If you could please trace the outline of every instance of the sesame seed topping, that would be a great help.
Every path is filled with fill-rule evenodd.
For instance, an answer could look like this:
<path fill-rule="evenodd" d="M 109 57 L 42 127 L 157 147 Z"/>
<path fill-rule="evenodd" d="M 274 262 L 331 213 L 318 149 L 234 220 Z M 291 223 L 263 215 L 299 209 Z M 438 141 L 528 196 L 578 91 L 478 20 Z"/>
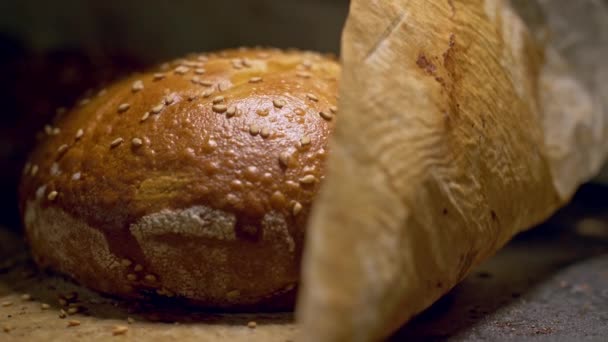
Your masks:
<path fill-rule="evenodd" d="M 275 99 L 274 101 L 273 99 L 273 105 L 277 108 L 283 108 L 286 104 L 287 103 L 283 100 L 279 99 Z"/>
<path fill-rule="evenodd" d="M 226 105 L 221 104 L 217 104 L 212 106 L 212 110 L 216 113 L 223 113 L 227 112 L 228 109 Z"/>
<path fill-rule="evenodd" d="M 67 311 L 67 313 L 71 315 L 76 314 L 79 310 L 79 308 L 77 307 L 70 307 Z"/>
<path fill-rule="evenodd" d="M 157 277 L 155 275 L 151 274 L 148 274 L 144 276 L 145 280 L 149 282 L 153 282 L 157 281 Z"/>
<path fill-rule="evenodd" d="M 249 126 L 249 131 L 251 135 L 255 136 L 259 134 L 261 130 L 259 126 L 255 124 L 253 124 Z"/>
<path fill-rule="evenodd" d="M 149 112 L 145 112 L 142 117 L 141 116 L 140 122 L 144 122 L 145 121 L 149 118 L 150 114 Z"/>
<path fill-rule="evenodd" d="M 13 305 L 13 303 L 9 301 L 4 301 L 6 302 L 2 302 L 2 307 L 8 307 Z"/>
<path fill-rule="evenodd" d="M 124 103 L 118 106 L 118 111 L 119 113 L 123 113 L 127 111 L 130 107 L 130 104 L 126 103 Z"/>
<path fill-rule="evenodd" d="M 132 142 L 132 146 L 137 147 L 139 147 L 143 145 L 143 143 L 142 139 L 138 138 L 133 138 L 131 142 Z"/>
<path fill-rule="evenodd" d="M 230 118 L 236 115 L 237 111 L 237 107 L 235 106 L 230 106 L 226 112 L 227 117 Z"/>
<path fill-rule="evenodd" d="M 127 317 L 127 322 L 128 324 L 132 324 L 136 321 L 131 317 Z"/>
<path fill-rule="evenodd" d="M 163 103 L 160 104 L 152 108 L 150 112 L 153 114 L 157 114 L 161 112 L 164 108 L 165 104 Z"/>
<path fill-rule="evenodd" d="M 326 111 L 323 111 L 319 112 L 319 114 L 322 118 L 328 121 L 331 121 L 333 118 L 333 114 L 325 112 Z"/>
<path fill-rule="evenodd" d="M 249 79 L 249 83 L 259 83 L 263 81 L 262 77 L 253 77 Z"/>
<path fill-rule="evenodd" d="M 76 181 L 80 180 L 81 176 L 81 173 L 79 172 L 77 172 L 73 174 L 71 178 L 72 180 Z"/>
<path fill-rule="evenodd" d="M 51 306 L 50 305 L 46 303 L 42 303 L 41 305 L 41 309 L 43 310 L 47 310 L 51 308 Z"/>
<path fill-rule="evenodd" d="M 84 99 L 82 99 L 79 103 L 80 106 L 84 106 L 88 104 L 90 101 L 90 99 L 86 98 Z"/>
<path fill-rule="evenodd" d="M 222 83 L 218 84 L 218 89 L 221 93 L 222 92 L 226 91 L 231 88 L 231 84 L 227 82 Z"/>
<path fill-rule="evenodd" d="M 21 300 L 26 301 L 28 301 L 32 299 L 31 295 L 29 294 L 25 294 L 21 295 Z"/>
<path fill-rule="evenodd" d="M 183 66 L 178 66 L 178 67 L 174 69 L 174 71 L 176 74 L 183 75 L 187 73 L 190 69 L 188 67 L 181 65 Z"/>
<path fill-rule="evenodd" d="M 311 69 L 313 67 L 313 63 L 312 62 L 308 60 L 304 60 L 302 63 L 302 67 L 303 66 L 308 69 Z"/>
<path fill-rule="evenodd" d="M 258 109 L 257 111 L 256 109 L 256 114 L 262 117 L 265 117 L 269 115 L 269 110 L 267 109 Z"/>
<path fill-rule="evenodd" d="M 265 127 L 263 128 L 262 128 L 260 132 L 260 136 L 263 138 L 267 138 L 269 137 L 271 133 L 269 128 Z"/>
<path fill-rule="evenodd" d="M 307 175 L 299 179 L 299 182 L 306 185 L 314 183 L 318 180 L 317 179 L 315 176 L 311 175 Z"/>
<path fill-rule="evenodd" d="M 174 103 L 176 100 L 177 95 L 174 93 L 167 95 L 164 100 L 165 104 L 168 106 Z"/>
<path fill-rule="evenodd" d="M 294 111 L 295 114 L 301 116 L 305 115 L 306 113 L 303 109 L 299 108 L 296 108 Z"/>
<path fill-rule="evenodd" d="M 249 321 L 251 322 L 248 322 L 247 326 L 249 327 L 247 328 L 254 329 L 257 327 L 257 323 L 253 321 Z"/>
<path fill-rule="evenodd" d="M 164 79 L 166 77 L 164 73 L 156 73 L 153 75 L 153 79 L 156 81 Z"/>
<path fill-rule="evenodd" d="M 193 78 L 192 76 L 191 82 L 195 84 L 199 84 L 201 80 L 200 81 L 200 77 L 196 76 L 194 76 Z"/>
<path fill-rule="evenodd" d="M 268 53 L 258 53 L 257 57 L 261 59 L 266 59 L 270 57 L 270 54 Z"/>
<path fill-rule="evenodd" d="M 197 99 L 198 95 L 196 94 L 189 94 L 187 98 L 189 102 L 190 101 L 195 101 L 193 100 Z"/>
<path fill-rule="evenodd" d="M 44 128 L 45 133 L 50 136 L 51 135 L 53 134 L 53 128 L 49 125 L 45 125 Z"/>
<path fill-rule="evenodd" d="M 214 83 L 210 81 L 203 80 L 198 83 L 201 85 L 207 87 L 211 87 L 215 84 Z"/>
<path fill-rule="evenodd" d="M 211 96 L 216 91 L 212 88 L 207 90 L 201 95 L 205 98 L 207 98 Z"/>
<path fill-rule="evenodd" d="M 279 156 L 279 161 L 282 166 L 287 167 L 291 164 L 292 159 L 292 155 L 290 152 L 284 151 L 286 152 L 281 152 Z"/>
<path fill-rule="evenodd" d="M 70 327 L 74 327 L 82 325 L 81 324 L 81 322 L 77 320 L 70 320 L 69 322 L 68 320 L 68 325 L 66 326 Z"/>
<path fill-rule="evenodd" d="M 194 70 L 195 74 L 200 75 L 201 75 L 205 74 L 206 70 L 202 68 L 198 68 Z"/>
<path fill-rule="evenodd" d="M 243 66 L 248 68 L 252 66 L 252 61 L 248 60 L 250 59 L 245 58 L 242 60 L 242 64 Z"/>
<path fill-rule="evenodd" d="M 132 281 L 133 281 L 137 280 L 137 275 L 132 273 L 128 273 L 130 274 L 127 274 L 127 280 Z"/>
<path fill-rule="evenodd" d="M 111 148 L 113 148 L 117 147 L 123 143 L 124 141 L 124 139 L 122 138 L 118 138 L 114 140 L 113 140 L 110 145 Z"/>
<path fill-rule="evenodd" d="M 30 172 L 31 176 L 35 176 L 37 173 L 39 169 L 38 165 L 33 165 Z"/>
<path fill-rule="evenodd" d="M 64 144 L 60 146 L 57 151 L 58 155 L 62 155 L 65 151 L 66 152 L 69 147 L 67 144 Z"/>
<path fill-rule="evenodd" d="M 60 128 L 56 127 L 54 129 L 53 127 L 52 134 L 53 135 L 59 135 L 60 131 Z"/>
<path fill-rule="evenodd" d="M 294 216 L 296 216 L 302 211 L 303 207 L 301 203 L 296 201 L 293 205 L 292 212 Z"/>
<path fill-rule="evenodd" d="M 132 263 L 132 261 L 128 259 L 122 259 L 120 262 L 121 265 L 125 267 L 129 267 Z"/>
<path fill-rule="evenodd" d="M 143 266 L 139 264 L 138 264 L 134 267 L 134 271 L 139 272 L 143 270 Z"/>
<path fill-rule="evenodd" d="M 52 191 L 48 194 L 47 199 L 50 201 L 54 201 L 58 196 L 58 192 L 56 191 Z"/>
<path fill-rule="evenodd" d="M 138 92 L 144 89 L 144 86 L 143 81 L 139 80 L 136 80 L 132 85 L 132 91 L 134 92 Z"/>
<path fill-rule="evenodd" d="M 305 78 L 307 79 L 312 77 L 312 74 L 308 72 L 301 72 L 301 71 L 296 73 L 296 76 L 301 78 Z"/>
<path fill-rule="evenodd" d="M 112 330 L 112 335 L 116 336 L 118 335 L 122 335 L 126 334 L 129 329 L 127 326 L 122 326 L 118 325 L 120 326 L 115 326 Z"/>
<path fill-rule="evenodd" d="M 332 113 L 335 114 L 338 112 L 338 107 L 336 106 L 332 106 L 329 108 Z"/>
<path fill-rule="evenodd" d="M 218 104 L 222 102 L 224 102 L 225 99 L 224 96 L 218 96 L 216 97 L 212 100 L 213 104 Z"/>
<path fill-rule="evenodd" d="M 202 62 L 207 62 L 209 58 L 207 56 L 201 55 L 202 56 L 198 56 L 197 59 L 198 60 Z"/>
<path fill-rule="evenodd" d="M 311 93 L 307 93 L 306 96 L 309 99 L 315 102 L 318 102 L 319 100 L 317 96 Z"/>
<path fill-rule="evenodd" d="M 300 140 L 300 144 L 303 146 L 309 145 L 311 142 L 311 138 L 308 136 L 303 136 Z"/>
<path fill-rule="evenodd" d="M 76 131 L 75 139 L 78 140 L 82 138 L 84 134 L 84 133 L 83 129 L 78 129 L 77 133 Z"/>

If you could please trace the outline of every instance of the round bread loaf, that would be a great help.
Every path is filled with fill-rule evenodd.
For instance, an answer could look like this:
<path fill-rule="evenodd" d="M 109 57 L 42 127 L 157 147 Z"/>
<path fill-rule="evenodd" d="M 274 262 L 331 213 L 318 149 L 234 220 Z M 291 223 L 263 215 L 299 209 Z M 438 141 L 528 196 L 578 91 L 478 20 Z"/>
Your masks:
<path fill-rule="evenodd" d="M 34 258 L 37 263 L 68 275 L 82 284 L 102 292 L 128 298 L 161 297 L 182 298 L 194 304 L 219 309 L 277 309 L 291 306 L 298 279 L 304 232 L 310 207 L 323 178 L 328 139 L 334 127 L 340 67 L 334 59 L 309 52 L 256 49 L 239 49 L 204 55 L 193 55 L 162 65 L 156 70 L 131 76 L 83 100 L 47 128 L 46 136 L 32 154 L 24 170 L 20 200 L 24 225 Z"/>

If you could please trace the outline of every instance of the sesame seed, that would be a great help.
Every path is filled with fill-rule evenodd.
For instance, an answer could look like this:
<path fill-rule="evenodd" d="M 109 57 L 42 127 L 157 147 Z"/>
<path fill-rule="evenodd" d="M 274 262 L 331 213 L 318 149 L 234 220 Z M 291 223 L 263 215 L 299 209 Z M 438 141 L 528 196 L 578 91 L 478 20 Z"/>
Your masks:
<path fill-rule="evenodd" d="M 157 279 L 156 275 L 148 274 L 144 276 L 145 280 L 151 282 L 155 282 Z"/>
<path fill-rule="evenodd" d="M 322 118 L 328 121 L 331 121 L 333 118 L 333 114 L 325 112 L 326 111 L 323 111 L 319 112 L 319 114 Z"/>
<path fill-rule="evenodd" d="M 37 173 L 39 169 L 38 165 L 33 165 L 30 172 L 31 176 L 35 176 Z"/>
<path fill-rule="evenodd" d="M 225 100 L 224 96 L 218 96 L 216 97 L 212 100 L 213 104 L 218 104 L 224 101 Z"/>
<path fill-rule="evenodd" d="M 104 88 L 105 89 L 101 89 L 98 93 L 97 96 L 100 97 L 104 96 L 107 92 L 108 91 Z"/>
<path fill-rule="evenodd" d="M 230 118 L 236 115 L 237 111 L 237 107 L 235 106 L 230 106 L 226 112 L 227 117 Z"/>
<path fill-rule="evenodd" d="M 229 291 L 227 294 L 227 298 L 230 299 L 235 299 L 239 297 L 240 295 L 240 291 L 236 290 L 232 290 L 234 291 Z"/>
<path fill-rule="evenodd" d="M 195 101 L 193 100 L 197 99 L 198 95 L 196 94 L 189 94 L 187 98 L 189 102 L 190 101 Z"/>
<path fill-rule="evenodd" d="M 130 274 L 127 274 L 127 280 L 132 281 L 133 281 L 137 280 L 137 275 L 132 273 L 128 273 Z"/>
<path fill-rule="evenodd" d="M 248 68 L 252 66 L 252 61 L 251 61 L 248 59 L 244 58 L 242 61 L 242 64 L 243 66 Z"/>
<path fill-rule="evenodd" d="M 66 144 L 61 145 L 58 149 L 57 152 L 60 155 L 67 151 L 67 149 L 70 147 Z"/>
<path fill-rule="evenodd" d="M 301 72 L 301 71 L 296 73 L 296 76 L 301 78 L 305 78 L 307 79 L 312 77 L 312 74 L 307 72 Z"/>
<path fill-rule="evenodd" d="M 262 128 L 260 132 L 260 136 L 263 138 L 267 138 L 269 137 L 271 133 L 269 128 L 265 127 L 263 128 Z"/>
<path fill-rule="evenodd" d="M 113 148 L 117 147 L 123 143 L 124 139 L 122 138 L 118 138 L 114 140 L 113 140 L 110 145 L 111 148 Z"/>
<path fill-rule="evenodd" d="M 203 80 L 199 82 L 199 84 L 206 87 L 210 87 L 214 85 L 214 83 L 210 81 Z"/>
<path fill-rule="evenodd" d="M 76 181 L 80 180 L 81 176 L 81 173 L 79 172 L 77 172 L 73 174 L 71 178 L 72 180 Z"/>
<path fill-rule="evenodd" d="M 47 199 L 50 201 L 54 201 L 58 196 L 58 192 L 56 191 L 52 191 L 48 194 Z"/>
<path fill-rule="evenodd" d="M 62 319 L 66 318 L 67 314 L 65 311 L 66 310 L 60 309 L 60 311 L 58 317 Z"/>
<path fill-rule="evenodd" d="M 224 83 L 222 83 L 218 84 L 218 89 L 221 93 L 222 92 L 226 91 L 231 88 L 231 84 L 226 82 Z"/>
<path fill-rule="evenodd" d="M 317 179 L 315 176 L 311 175 L 307 175 L 299 179 L 299 182 L 306 185 L 314 183 L 318 180 Z"/>
<path fill-rule="evenodd" d="M 311 142 L 311 138 L 309 136 L 305 136 L 300 139 L 300 144 L 303 146 L 309 145 Z"/>
<path fill-rule="evenodd" d="M 138 92 L 144 89 L 144 86 L 143 81 L 139 80 L 136 80 L 132 85 L 132 91 L 134 92 Z"/>
<path fill-rule="evenodd" d="M 218 104 L 214 105 L 213 104 L 212 110 L 216 113 L 225 113 L 228 109 L 226 105 Z"/>
<path fill-rule="evenodd" d="M 274 101 L 273 99 L 273 105 L 277 108 L 283 108 L 286 104 L 287 103 L 283 100 L 279 99 L 275 99 Z"/>
<path fill-rule="evenodd" d="M 174 103 L 176 100 L 177 95 L 174 92 L 173 94 L 167 95 L 164 100 L 166 105 L 168 106 Z"/>
<path fill-rule="evenodd" d="M 249 79 L 249 83 L 259 83 L 263 81 L 262 77 L 254 77 Z"/>
<path fill-rule="evenodd" d="M 187 73 L 190 69 L 188 67 L 181 65 L 183 66 L 178 66 L 178 67 L 174 69 L 174 71 L 176 74 L 183 75 Z"/>
<path fill-rule="evenodd" d="M 118 106 L 118 111 L 119 113 L 123 113 L 127 111 L 130 107 L 130 104 L 126 103 L 124 103 Z"/>
<path fill-rule="evenodd" d="M 80 326 L 81 324 L 81 322 L 77 320 L 71 320 L 69 321 L 68 322 L 67 328 L 68 327 L 73 327 Z"/>
<path fill-rule="evenodd" d="M 139 147 L 143 145 L 143 143 L 142 139 L 138 138 L 133 138 L 131 142 L 133 147 Z"/>
<path fill-rule="evenodd" d="M 249 321 L 251 322 L 248 322 L 247 326 L 249 327 L 247 328 L 254 329 L 257 327 L 257 323 L 253 321 Z"/>
<path fill-rule="evenodd" d="M 23 173 L 24 175 L 29 173 L 30 169 L 31 171 L 31 165 L 32 167 L 31 163 L 27 162 L 29 163 L 26 163 L 23 169 Z"/>
<path fill-rule="evenodd" d="M 311 100 L 315 102 L 319 101 L 318 97 L 316 95 L 309 93 L 305 95 L 307 96 L 306 97 Z"/>
<path fill-rule="evenodd" d="M 279 156 L 279 161 L 282 166 L 287 167 L 291 164 L 292 158 L 292 157 L 291 153 L 287 152 L 281 152 Z"/>
<path fill-rule="evenodd" d="M 28 301 L 32 299 L 31 295 L 29 294 L 25 294 L 21 295 L 21 300 L 26 301 Z"/>
<path fill-rule="evenodd" d="M 75 314 L 79 311 L 79 307 L 70 307 L 67 311 L 68 314 L 71 315 Z"/>
<path fill-rule="evenodd" d="M 202 56 L 198 56 L 197 59 L 198 60 L 202 62 L 207 62 L 209 58 L 207 56 L 201 55 Z"/>
<path fill-rule="evenodd" d="M 142 117 L 141 116 L 140 122 L 144 122 L 145 121 L 149 118 L 150 114 L 149 112 L 145 112 Z"/>
<path fill-rule="evenodd" d="M 332 113 L 335 114 L 338 112 L 338 107 L 334 106 L 332 106 L 329 108 Z"/>
<path fill-rule="evenodd" d="M 9 301 L 4 301 L 6 302 L 2 302 L 2 307 L 8 307 L 13 305 L 13 303 Z"/>
<path fill-rule="evenodd" d="M 51 135 L 53 134 L 53 128 L 49 125 L 45 125 L 44 128 L 45 133 L 50 136 Z"/>
<path fill-rule="evenodd" d="M 194 70 L 195 74 L 200 75 L 201 75 L 205 74 L 206 70 L 202 68 L 198 68 Z"/>
<path fill-rule="evenodd" d="M 301 116 L 305 115 L 306 113 L 303 109 L 299 108 L 296 108 L 294 111 L 295 114 Z"/>
<path fill-rule="evenodd" d="M 164 108 L 165 104 L 163 103 L 160 104 L 152 108 L 150 112 L 153 114 L 157 114 L 161 112 Z"/>
<path fill-rule="evenodd" d="M 83 129 L 78 129 L 77 133 L 76 131 L 75 139 L 78 140 L 82 138 L 84 134 L 84 133 Z"/>
<path fill-rule="evenodd" d="M 61 306 L 66 306 L 67 304 L 67 303 L 66 299 L 62 298 L 60 298 L 59 297 L 58 302 Z"/>
<path fill-rule="evenodd" d="M 52 135 L 58 135 L 60 132 L 60 128 L 56 127 L 52 130 Z"/>
<path fill-rule="evenodd" d="M 116 336 L 118 335 L 122 335 L 126 334 L 126 332 L 130 329 L 126 326 L 115 326 L 112 330 L 112 335 Z"/>
<path fill-rule="evenodd" d="M 135 321 L 133 318 L 129 317 L 127 317 L 127 323 L 129 324 L 133 324 Z"/>
<path fill-rule="evenodd" d="M 302 211 L 303 207 L 301 203 L 296 201 L 293 205 L 292 212 L 293 216 L 296 216 Z"/>
<path fill-rule="evenodd" d="M 195 84 L 199 84 L 201 80 L 200 81 L 200 77 L 196 76 L 194 76 L 193 78 L 192 76 L 191 82 Z"/>
<path fill-rule="evenodd" d="M 164 73 L 156 73 L 153 75 L 153 79 L 156 81 L 164 79 L 166 77 Z"/>
<path fill-rule="evenodd" d="M 80 106 L 84 106 L 88 104 L 90 101 L 90 99 L 86 98 L 84 99 L 82 99 L 79 103 Z"/>
<path fill-rule="evenodd" d="M 311 61 L 307 60 L 306 60 L 302 62 L 302 66 L 303 66 L 308 69 L 311 69 L 313 67 L 313 63 Z"/>
<path fill-rule="evenodd" d="M 205 98 L 207 98 L 211 96 L 216 91 L 212 88 L 207 90 L 201 95 Z"/>
<path fill-rule="evenodd" d="M 249 126 L 249 131 L 251 135 L 255 136 L 259 134 L 261 129 L 260 128 L 260 127 L 254 124 L 253 124 Z"/>
<path fill-rule="evenodd" d="M 52 307 L 48 304 L 44 303 L 41 304 L 41 309 L 43 310 L 47 310 L 51 308 Z"/>
<path fill-rule="evenodd" d="M 262 117 L 265 117 L 269 115 L 270 111 L 267 109 L 258 109 L 257 111 L 256 109 L 256 114 Z"/>
<path fill-rule="evenodd" d="M 258 53 L 257 57 L 261 59 L 266 59 L 270 57 L 270 54 L 268 53 Z"/>
<path fill-rule="evenodd" d="M 139 272 L 143 270 L 143 266 L 139 264 L 138 264 L 134 267 L 134 271 L 137 272 Z"/>
<path fill-rule="evenodd" d="M 122 259 L 120 262 L 121 265 L 125 267 L 130 267 L 128 266 L 132 265 L 132 261 L 128 259 Z"/>

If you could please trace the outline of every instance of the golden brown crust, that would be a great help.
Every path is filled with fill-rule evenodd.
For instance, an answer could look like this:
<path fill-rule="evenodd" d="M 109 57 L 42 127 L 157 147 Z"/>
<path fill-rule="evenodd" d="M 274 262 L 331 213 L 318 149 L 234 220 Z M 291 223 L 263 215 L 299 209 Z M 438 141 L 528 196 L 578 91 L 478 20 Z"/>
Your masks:
<path fill-rule="evenodd" d="M 122 282 L 101 290 L 133 297 L 172 284 L 168 291 L 216 307 L 229 307 L 239 304 L 251 304 L 297 281 L 303 233 L 310 205 L 322 179 L 328 137 L 333 129 L 339 67 L 335 61 L 314 53 L 239 49 L 208 55 L 194 55 L 163 65 L 157 70 L 132 76 L 81 102 L 70 112 L 53 124 L 53 128 L 32 155 L 23 178 L 21 193 L 22 210 L 35 205 L 37 211 L 56 210 L 90 228 L 99 230 L 111 254 L 148 270 L 154 269 L 156 280 L 151 282 L 140 279 L 128 281 L 134 291 L 122 291 Z M 247 279 L 235 277 L 226 280 L 227 288 L 215 292 L 205 290 L 205 274 L 219 271 L 212 267 L 228 267 L 226 274 L 247 274 Z M 53 257 L 53 249 L 43 241 L 32 241 L 33 253 L 47 258 L 43 264 L 71 273 L 78 273 L 74 270 L 62 269 L 62 258 Z M 179 275 L 169 272 L 172 265 L 185 261 L 186 273 L 201 270 L 195 286 L 179 292 Z M 206 263 L 193 257 L 205 258 L 205 248 L 228 255 L 222 261 Z M 248 298 L 245 303 L 217 298 L 235 290 Z M 30 238 L 33 230 L 46 230 L 24 221 Z M 102 273 L 85 282 L 95 288 L 95 280 L 106 275 Z M 275 262 L 275 275 L 263 271 Z M 211 224 L 217 219 L 225 221 L 224 227 Z M 75 274 L 75 279 L 85 281 L 85 275 Z M 172 250 L 160 255 L 152 250 Z"/>

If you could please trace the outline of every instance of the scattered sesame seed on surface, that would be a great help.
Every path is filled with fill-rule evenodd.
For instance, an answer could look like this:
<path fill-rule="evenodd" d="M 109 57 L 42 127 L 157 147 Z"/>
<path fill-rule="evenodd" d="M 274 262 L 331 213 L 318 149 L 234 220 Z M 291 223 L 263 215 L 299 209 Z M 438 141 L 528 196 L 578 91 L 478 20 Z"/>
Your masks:
<path fill-rule="evenodd" d="M 279 99 L 275 99 L 274 101 L 273 99 L 273 105 L 277 108 L 283 108 L 286 104 L 287 103 L 283 100 Z"/>
<path fill-rule="evenodd" d="M 215 84 L 214 83 L 210 81 L 203 80 L 198 83 L 201 85 L 207 87 L 211 87 Z"/>
<path fill-rule="evenodd" d="M 2 307 L 8 307 L 13 305 L 14 304 L 10 301 L 5 301 L 1 303 Z"/>
<path fill-rule="evenodd" d="M 126 112 L 130 108 L 130 104 L 128 103 L 123 103 L 118 106 L 117 110 L 119 113 L 123 113 Z"/>
<path fill-rule="evenodd" d="M 47 310 L 51 308 L 51 306 L 50 305 L 46 303 L 42 303 L 41 305 L 41 309 L 43 310 Z"/>
<path fill-rule="evenodd" d="M 149 282 L 155 282 L 157 279 L 158 278 L 154 275 L 152 274 L 148 274 L 146 275 L 145 275 L 144 279 Z"/>
<path fill-rule="evenodd" d="M 143 143 L 142 139 L 138 138 L 133 138 L 131 142 L 134 147 L 139 147 L 143 145 Z"/>
<path fill-rule="evenodd" d="M 329 108 L 332 113 L 335 114 L 338 112 L 338 107 L 336 106 L 332 106 Z"/>
<path fill-rule="evenodd" d="M 311 142 L 311 138 L 308 136 L 303 136 L 300 140 L 300 144 L 303 146 L 309 145 Z"/>
<path fill-rule="evenodd" d="M 153 75 L 153 79 L 156 81 L 164 79 L 166 77 L 164 73 L 156 73 Z"/>
<path fill-rule="evenodd" d="M 251 135 L 255 136 L 259 134 L 261 130 L 259 126 L 255 124 L 253 124 L 249 126 L 249 131 Z"/>
<path fill-rule="evenodd" d="M 137 280 L 137 275 L 132 273 L 128 273 L 130 274 L 127 274 L 127 280 L 132 281 L 133 281 Z"/>
<path fill-rule="evenodd" d="M 114 140 L 113 140 L 110 145 L 111 148 L 113 148 L 117 147 L 123 143 L 124 141 L 124 139 L 122 138 L 118 138 Z"/>
<path fill-rule="evenodd" d="M 200 75 L 201 75 L 205 74 L 206 70 L 202 68 L 198 68 L 194 70 L 195 74 Z"/>
<path fill-rule="evenodd" d="M 295 202 L 293 205 L 292 212 L 294 216 L 296 216 L 300 213 L 303 208 L 303 207 L 300 202 Z"/>
<path fill-rule="evenodd" d="M 149 112 L 145 112 L 142 116 L 140 120 L 140 122 L 144 122 L 145 121 L 149 118 L 150 114 Z"/>
<path fill-rule="evenodd" d="M 112 328 L 112 335 L 116 336 L 117 335 L 122 335 L 126 334 L 129 329 L 127 326 L 123 326 L 119 325 Z"/>
<path fill-rule="evenodd" d="M 319 100 L 317 96 L 311 93 L 307 93 L 306 96 L 309 99 L 315 102 L 318 102 Z"/>
<path fill-rule="evenodd" d="M 211 96 L 216 91 L 212 88 L 207 90 L 201 95 L 205 98 L 207 98 Z"/>
<path fill-rule="evenodd" d="M 236 115 L 237 111 L 238 110 L 236 106 L 231 106 L 227 109 L 226 114 L 228 118 L 230 118 Z"/>
<path fill-rule="evenodd" d="M 326 111 L 323 111 L 319 112 L 319 114 L 323 119 L 327 121 L 331 121 L 333 118 L 333 114 L 325 112 Z"/>
<path fill-rule="evenodd" d="M 298 72 L 297 71 L 296 76 L 301 78 L 305 78 L 307 79 L 312 77 L 312 74 L 307 72 Z"/>
<path fill-rule="evenodd" d="M 30 172 L 31 176 L 35 176 L 37 173 L 39 169 L 39 166 L 37 165 L 33 165 Z"/>
<path fill-rule="evenodd" d="M 249 79 L 249 83 L 259 83 L 263 81 L 262 77 L 253 77 Z"/>
<path fill-rule="evenodd" d="M 188 67 L 181 65 L 183 66 L 178 66 L 174 71 L 175 73 L 180 75 L 184 75 L 189 72 L 190 69 Z"/>
<path fill-rule="evenodd" d="M 58 192 L 56 191 L 52 191 L 47 195 L 47 199 L 50 201 L 54 201 L 58 196 Z"/>
<path fill-rule="evenodd" d="M 306 185 L 314 183 L 318 180 L 317 179 L 315 176 L 311 175 L 307 175 L 305 176 L 300 178 L 299 181 L 302 184 L 306 184 Z"/>
<path fill-rule="evenodd" d="M 77 320 L 69 320 L 67 326 L 68 327 L 73 327 L 80 326 L 81 324 L 81 322 Z"/>
<path fill-rule="evenodd" d="M 132 91 L 134 92 L 138 92 L 144 89 L 144 85 L 142 80 L 136 80 L 132 85 Z"/>
<path fill-rule="evenodd" d="M 32 299 L 31 295 L 29 294 L 22 294 L 21 296 L 21 300 L 26 301 L 28 301 Z"/>
<path fill-rule="evenodd" d="M 165 105 L 166 104 L 162 103 L 158 105 L 157 105 L 152 108 L 150 112 L 153 114 L 157 114 L 161 112 L 164 109 Z"/>
<path fill-rule="evenodd" d="M 249 323 L 248 321 L 247 327 L 251 329 L 255 329 L 257 327 L 257 323 L 254 321 L 250 321 Z"/>
<path fill-rule="evenodd" d="M 59 147 L 57 151 L 58 154 L 60 155 L 67 151 L 67 149 L 70 147 L 66 144 L 64 144 L 60 146 Z"/>
<path fill-rule="evenodd" d="M 77 172 L 73 174 L 71 178 L 72 180 L 77 181 L 81 179 L 81 173 L 79 172 Z"/>
<path fill-rule="evenodd" d="M 228 109 L 226 105 L 221 104 L 217 104 L 212 106 L 212 110 L 216 113 L 223 113 L 227 112 Z"/>
<path fill-rule="evenodd" d="M 143 266 L 139 264 L 138 264 L 134 267 L 134 271 L 137 272 L 139 272 L 143 270 Z"/>
<path fill-rule="evenodd" d="M 82 129 L 78 129 L 78 130 L 75 135 L 75 139 L 78 140 L 79 140 L 83 137 L 84 133 L 84 130 Z"/>
<path fill-rule="evenodd" d="M 218 96 L 216 97 L 212 100 L 213 105 L 214 104 L 218 104 L 222 102 L 224 102 L 225 99 L 224 96 Z"/>

